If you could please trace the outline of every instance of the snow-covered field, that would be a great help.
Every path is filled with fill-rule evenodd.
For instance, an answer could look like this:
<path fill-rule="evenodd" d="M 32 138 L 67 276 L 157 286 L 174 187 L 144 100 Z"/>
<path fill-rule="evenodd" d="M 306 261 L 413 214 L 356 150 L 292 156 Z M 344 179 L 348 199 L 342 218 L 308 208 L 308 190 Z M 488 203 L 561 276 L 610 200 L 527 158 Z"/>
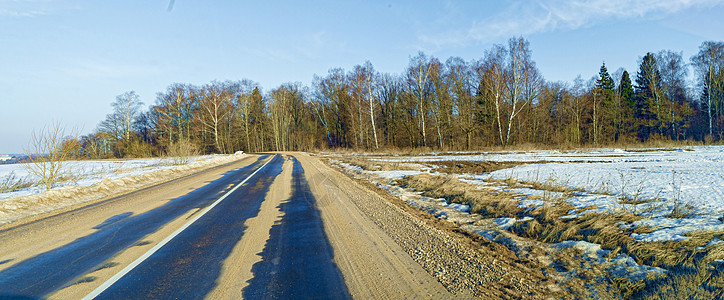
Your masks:
<path fill-rule="evenodd" d="M 169 158 L 151 158 L 147 159 L 111 160 L 71 161 L 64 162 L 63 168 L 73 179 L 57 184 L 53 189 L 61 189 L 70 186 L 89 186 L 102 180 L 107 179 L 115 179 L 179 167 Z M 31 182 L 35 182 L 39 180 L 37 176 L 30 174 L 24 164 L 8 164 L 6 165 L 0 165 L 0 181 L 10 176 L 14 176 L 18 179 L 23 179 Z M 12 192 L 0 193 L 0 200 L 21 196 L 25 196 L 40 193 L 44 191 L 44 187 L 40 186 L 33 186 Z M 200 163 L 205 161 L 214 160 L 214 156 L 207 155 L 189 158 L 188 164 Z"/>
<path fill-rule="evenodd" d="M 536 162 L 485 174 L 470 174 L 473 179 L 508 179 L 513 178 L 529 182 L 536 182 L 582 190 L 593 193 L 624 197 L 633 200 L 656 200 L 675 201 L 695 207 L 699 213 L 710 212 L 724 212 L 724 146 L 707 146 L 672 150 L 627 151 L 620 149 L 584 152 L 576 151 L 565 152 L 551 151 L 541 151 L 521 153 L 494 153 L 475 155 L 456 155 L 377 157 L 371 159 L 392 162 L 426 162 L 432 164 L 436 161 L 486 161 L 509 162 Z"/>
<path fill-rule="evenodd" d="M 121 160 L 73 161 L 65 162 L 62 169 L 68 179 L 57 184 L 49 191 L 45 191 L 44 187 L 38 184 L 12 191 L 0 192 L 0 224 L 10 222 L 27 216 L 50 211 L 56 209 L 136 189 L 146 185 L 176 177 L 181 175 L 226 163 L 243 158 L 245 154 L 241 152 L 231 155 L 208 155 L 188 158 L 188 160 L 175 158 L 160 158 Z M 10 181 L 38 182 L 39 178 L 29 172 L 23 164 L 0 165 L 0 183 Z"/>
<path fill-rule="evenodd" d="M 653 149 L 635 150 L 611 149 L 587 151 L 543 151 L 469 154 L 409 156 L 371 156 L 367 159 L 379 161 L 427 163 L 433 165 L 438 161 L 471 161 L 526 162 L 515 167 L 482 174 L 466 174 L 459 177 L 480 188 L 491 188 L 488 179 L 516 179 L 526 182 L 580 190 L 566 200 L 578 208 L 570 212 L 572 217 L 584 209 L 593 209 L 598 212 L 621 210 L 633 211 L 640 215 L 652 218 L 637 223 L 622 226 L 636 226 L 647 225 L 661 229 L 649 234 L 635 236 L 638 240 L 649 241 L 680 240 L 686 238 L 681 235 L 694 230 L 724 229 L 720 219 L 724 214 L 724 146 L 702 146 L 677 149 Z M 521 205 L 531 207 L 543 204 L 539 200 L 525 200 L 526 196 L 534 196 L 543 192 L 533 189 L 520 189 L 513 191 L 525 195 L 520 198 Z M 378 171 L 379 175 L 391 178 L 403 175 L 388 171 Z M 674 210 L 687 216 L 686 218 L 667 218 Z M 411 174 L 416 171 L 405 171 Z"/>

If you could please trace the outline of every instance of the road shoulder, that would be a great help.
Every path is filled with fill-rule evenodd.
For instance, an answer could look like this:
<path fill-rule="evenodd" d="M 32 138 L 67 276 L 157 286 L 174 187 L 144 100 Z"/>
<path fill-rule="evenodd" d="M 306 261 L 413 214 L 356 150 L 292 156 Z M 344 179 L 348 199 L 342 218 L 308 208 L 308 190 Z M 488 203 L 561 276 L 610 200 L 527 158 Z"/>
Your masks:
<path fill-rule="evenodd" d="M 334 259 L 343 274 L 350 292 L 354 298 L 373 299 L 431 298 L 437 299 L 454 297 L 443 286 L 408 255 L 402 248 L 363 213 L 350 198 L 376 197 L 346 177 L 324 165 L 320 161 L 305 154 L 293 154 L 301 163 L 311 190 L 317 200 L 326 232 L 334 250 Z"/>

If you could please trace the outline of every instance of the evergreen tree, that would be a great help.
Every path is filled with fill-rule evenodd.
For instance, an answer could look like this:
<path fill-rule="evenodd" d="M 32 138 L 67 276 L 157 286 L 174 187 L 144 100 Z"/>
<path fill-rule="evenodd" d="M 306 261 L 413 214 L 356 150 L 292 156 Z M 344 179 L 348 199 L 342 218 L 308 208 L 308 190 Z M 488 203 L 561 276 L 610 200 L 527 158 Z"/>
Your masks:
<path fill-rule="evenodd" d="M 598 139 L 599 132 L 603 132 L 605 136 L 612 137 L 615 130 L 618 112 L 618 108 L 615 104 L 615 84 L 608 71 L 604 62 L 600 69 L 598 78 L 595 84 L 595 89 L 596 97 L 594 103 L 594 140 L 597 141 Z M 597 112 L 597 110 L 602 110 L 601 112 Z"/>
<path fill-rule="evenodd" d="M 634 92 L 631 80 L 628 72 L 624 71 L 621 77 L 619 87 L 619 92 L 622 98 L 633 108 L 635 104 Z"/>
<path fill-rule="evenodd" d="M 635 96 L 636 100 L 635 111 L 635 116 L 638 122 L 638 133 L 639 137 L 642 141 L 647 139 L 653 130 L 655 130 L 658 117 L 661 107 L 659 99 L 660 82 L 661 82 L 656 60 L 653 54 L 649 52 L 643 58 L 636 76 Z"/>
<path fill-rule="evenodd" d="M 609 73 L 607 70 L 605 63 L 604 62 L 600 69 L 599 74 L 599 78 L 596 82 L 596 87 L 604 93 L 605 92 L 610 92 L 612 96 L 615 88 L 615 86 L 614 82 Z"/>
<path fill-rule="evenodd" d="M 618 92 L 621 98 L 622 106 L 621 110 L 622 120 L 622 132 L 625 134 L 629 134 L 633 132 L 635 121 L 635 110 L 636 100 L 631 80 L 628 72 L 624 71 L 622 74 L 619 85 Z"/>

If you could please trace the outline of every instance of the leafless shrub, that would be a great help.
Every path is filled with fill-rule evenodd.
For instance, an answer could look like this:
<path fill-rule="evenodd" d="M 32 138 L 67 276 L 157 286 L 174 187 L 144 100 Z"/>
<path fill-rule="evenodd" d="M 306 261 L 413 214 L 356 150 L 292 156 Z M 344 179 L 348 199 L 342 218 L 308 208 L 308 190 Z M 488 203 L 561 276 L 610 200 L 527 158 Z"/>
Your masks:
<path fill-rule="evenodd" d="M 74 177 L 64 167 L 67 161 L 74 155 L 78 153 L 79 146 L 76 129 L 69 132 L 58 122 L 44 127 L 40 130 L 33 130 L 29 147 L 26 152 L 28 158 L 25 162 L 25 166 L 29 173 L 38 177 L 41 185 L 48 191 L 57 183 L 63 181 L 63 178 Z"/>
<path fill-rule="evenodd" d="M 187 164 L 192 156 L 198 156 L 200 152 L 197 146 L 191 142 L 186 140 L 182 140 L 175 143 L 169 145 L 166 152 L 167 156 L 171 158 L 171 163 L 174 165 L 178 165 Z"/>

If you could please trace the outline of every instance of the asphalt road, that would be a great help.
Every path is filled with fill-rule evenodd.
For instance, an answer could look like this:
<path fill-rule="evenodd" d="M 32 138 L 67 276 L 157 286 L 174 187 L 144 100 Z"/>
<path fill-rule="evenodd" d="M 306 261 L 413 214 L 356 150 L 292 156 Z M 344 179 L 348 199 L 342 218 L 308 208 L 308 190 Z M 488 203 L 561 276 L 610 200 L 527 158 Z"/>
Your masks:
<path fill-rule="evenodd" d="M 211 171 L 197 177 L 166 183 L 152 190 L 144 190 L 0 232 L 0 299 L 72 298 L 123 299 L 281 298 L 321 298 L 340 299 L 386 295 L 394 291 L 430 295 L 445 293 L 443 288 L 393 244 L 385 240 L 358 241 L 366 235 L 381 235 L 350 206 L 341 206 L 345 211 L 330 210 L 332 206 L 320 203 L 312 192 L 303 165 L 294 155 L 265 154 L 247 159 L 242 163 Z M 380 257 L 391 266 L 385 270 L 385 262 L 377 265 L 363 257 Z M 371 278 L 385 273 L 384 278 L 397 278 L 387 283 Z M 36 244 L 24 255 L 16 248 Z M 340 234 L 344 231 L 359 231 L 356 235 Z M 325 193 L 324 203 L 332 201 Z M 344 269 L 337 266 L 340 261 L 344 262 Z"/>
<path fill-rule="evenodd" d="M 0 272 L 0 298 L 17 297 L 29 297 L 34 298 L 43 297 L 65 286 L 74 284 L 76 280 L 83 280 L 82 275 L 103 266 L 105 262 L 119 252 L 140 242 L 145 236 L 190 210 L 207 206 L 215 200 L 232 184 L 237 184 L 263 164 L 263 155 L 258 161 L 246 167 L 233 171 L 201 188 L 173 200 L 164 205 L 144 213 L 133 216 L 128 212 L 114 216 L 93 227 L 98 231 L 75 240 L 59 248 L 34 256 Z"/>

